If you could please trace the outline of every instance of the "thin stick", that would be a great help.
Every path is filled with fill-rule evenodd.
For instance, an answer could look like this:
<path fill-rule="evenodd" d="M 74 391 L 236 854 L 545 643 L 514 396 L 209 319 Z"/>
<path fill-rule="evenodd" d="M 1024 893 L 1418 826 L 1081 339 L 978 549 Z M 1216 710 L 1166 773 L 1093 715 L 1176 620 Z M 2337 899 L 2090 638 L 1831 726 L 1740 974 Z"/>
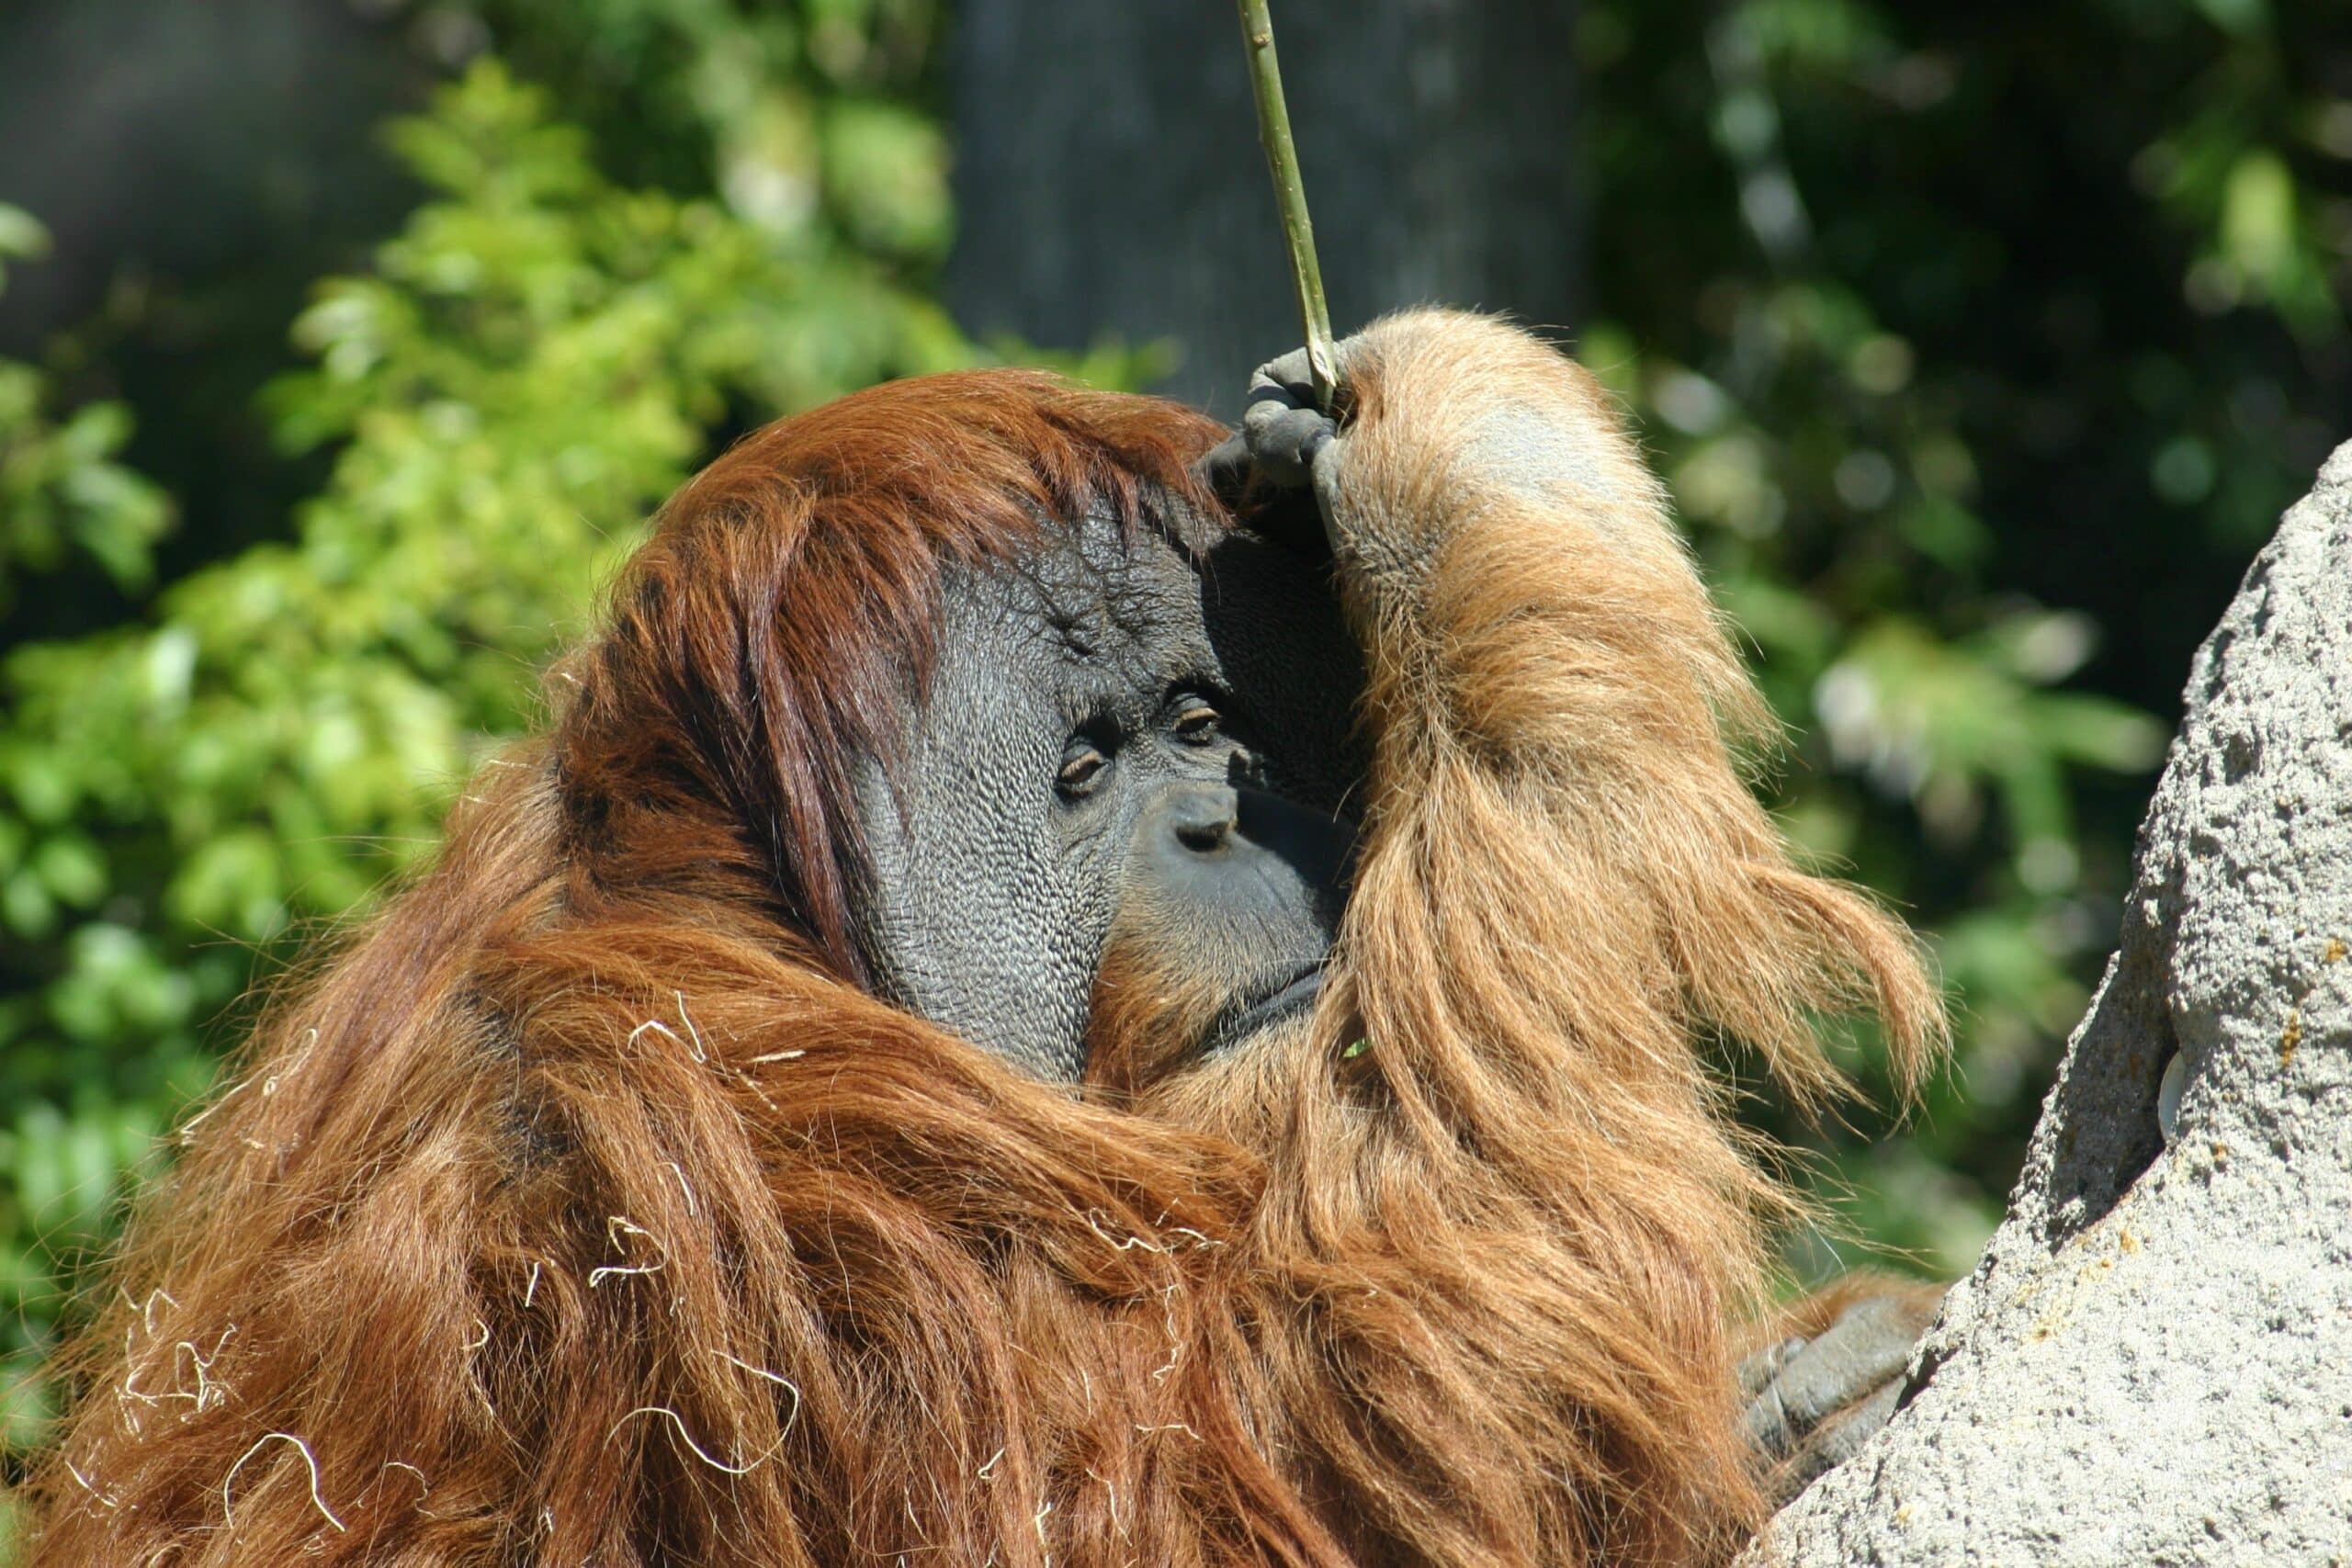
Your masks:
<path fill-rule="evenodd" d="M 1282 85 L 1267 0 L 1238 0 L 1250 61 L 1261 140 L 1268 158 L 1296 294 L 1305 325 L 1306 345 L 1317 401 L 1327 412 L 1334 410 L 1338 383 L 1329 314 Z"/>

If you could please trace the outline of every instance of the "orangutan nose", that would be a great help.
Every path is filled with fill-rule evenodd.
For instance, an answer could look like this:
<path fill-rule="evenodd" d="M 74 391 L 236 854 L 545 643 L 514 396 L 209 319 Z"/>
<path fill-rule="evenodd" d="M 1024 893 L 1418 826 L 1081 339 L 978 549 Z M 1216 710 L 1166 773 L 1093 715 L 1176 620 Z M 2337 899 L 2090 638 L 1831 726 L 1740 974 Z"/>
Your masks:
<path fill-rule="evenodd" d="M 1227 784 L 1186 784 L 1171 786 L 1163 806 L 1168 829 L 1184 849 L 1200 853 L 1214 853 L 1226 849 L 1237 827 L 1239 814 L 1238 791 Z"/>
<path fill-rule="evenodd" d="M 1353 835 L 1348 824 L 1258 788 L 1202 781 L 1170 783 L 1147 805 L 1136 827 L 1137 879 L 1132 885 L 1182 906 L 1215 912 L 1218 919 L 1266 923 L 1278 931 L 1321 931 L 1325 941 L 1335 928 L 1351 868 Z"/>

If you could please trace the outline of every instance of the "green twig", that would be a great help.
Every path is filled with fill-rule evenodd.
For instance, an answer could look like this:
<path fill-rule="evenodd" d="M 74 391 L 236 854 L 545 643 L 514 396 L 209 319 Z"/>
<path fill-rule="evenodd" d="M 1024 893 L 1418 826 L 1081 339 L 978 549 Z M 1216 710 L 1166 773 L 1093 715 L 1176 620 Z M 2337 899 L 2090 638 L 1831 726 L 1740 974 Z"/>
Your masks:
<path fill-rule="evenodd" d="M 1306 350 L 1317 401 L 1327 412 L 1334 411 L 1338 381 L 1329 315 L 1281 81 L 1267 0 L 1238 0 L 1250 61 L 1261 139 L 1268 158 L 1297 298 L 1304 321 Z"/>

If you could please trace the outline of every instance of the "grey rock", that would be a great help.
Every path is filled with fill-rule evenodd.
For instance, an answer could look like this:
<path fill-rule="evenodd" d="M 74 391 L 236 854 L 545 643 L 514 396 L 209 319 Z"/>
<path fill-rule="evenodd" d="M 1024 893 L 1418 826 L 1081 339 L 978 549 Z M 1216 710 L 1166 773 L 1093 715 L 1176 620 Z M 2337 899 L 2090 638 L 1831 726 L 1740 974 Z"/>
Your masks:
<path fill-rule="evenodd" d="M 2288 513 L 2192 666 L 2184 720 L 2141 833 L 2120 945 L 2047 1100 L 2007 1219 L 1914 1358 L 1904 1406 L 1876 1438 L 1783 1510 L 1745 1565 L 1999 1564 L 2028 1568 L 2194 1564 L 2352 1564 L 2352 444 L 2332 456 L 2311 495 Z M 2179 1105 L 2169 1142 L 2158 1122 L 2159 1086 L 2177 1052 Z"/>

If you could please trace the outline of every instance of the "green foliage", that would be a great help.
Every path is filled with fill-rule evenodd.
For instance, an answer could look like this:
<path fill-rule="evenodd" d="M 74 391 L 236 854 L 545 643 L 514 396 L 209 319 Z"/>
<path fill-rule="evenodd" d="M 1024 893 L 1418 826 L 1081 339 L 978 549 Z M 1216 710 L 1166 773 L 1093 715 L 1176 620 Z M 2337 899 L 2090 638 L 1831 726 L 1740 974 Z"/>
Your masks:
<path fill-rule="evenodd" d="M 5 614 L 28 577 L 53 572 L 77 553 L 86 557 L 124 590 L 144 587 L 153 576 L 152 546 L 169 523 L 170 506 L 158 490 L 114 460 L 130 434 L 130 414 L 119 403 L 92 403 L 57 420 L 49 414 L 44 376 L 30 366 L 0 360 L 0 615 Z M 0 203 L 0 284 L 8 262 L 39 257 L 47 248 L 47 234 L 35 219 L 17 209 Z"/>
<path fill-rule="evenodd" d="M 2130 0 L 2060 9 L 2030 31 L 1945 0 L 1897 7 L 1866 0 L 1740 0 L 1724 6 L 1593 0 L 1583 14 L 1596 164 L 1595 297 L 1606 313 L 1582 334 L 1583 356 L 1638 412 L 1728 609 L 1757 644 L 1759 674 L 1796 742 L 1781 784 L 1786 818 L 1802 841 L 1894 898 L 1929 934 L 1958 999 L 1956 1066 L 1900 1138 L 1876 1115 L 1815 1138 L 1825 1189 L 1853 1191 L 1856 1228 L 1942 1274 L 1966 1268 L 1997 1211 L 2059 1042 L 2083 1007 L 2086 974 L 2109 947 L 2130 835 L 2179 679 L 2238 567 L 2326 450 L 2329 367 L 2345 364 L 2352 111 L 2325 68 L 2352 43 L 2319 6 Z M 1869 1041 L 1854 1042 L 1852 1065 L 1885 1098 Z"/>
<path fill-rule="evenodd" d="M 439 15 L 469 14 L 504 57 L 533 79 L 548 84 L 624 175 L 686 191 L 717 191 L 739 218 L 770 233 L 830 233 L 886 265 L 937 261 L 948 237 L 947 147 L 935 122 L 917 101 L 933 61 L 941 16 L 934 0 L 803 0 L 793 6 L 748 6 L 734 0 L 477 0 Z"/>
<path fill-rule="evenodd" d="M 28 1097 L 16 1078 L 14 1038 L 33 1008 L 12 988 L 0 998 L 0 1103 L 17 1108 L 14 1125 L 0 1124 L 0 1455 L 31 1441 L 51 1412 L 51 1390 L 35 1373 L 59 1263 L 92 1247 L 107 1232 L 105 1204 L 119 1174 L 144 1159 L 153 1123 L 93 1083 L 70 1085 L 66 1103 Z M 82 554 L 125 588 L 148 581 L 151 546 L 168 522 L 169 507 L 159 491 L 113 460 L 128 432 L 128 413 L 117 404 L 96 404 L 53 418 L 44 378 L 32 367 L 0 361 L 0 611 L 33 581 Z M 37 821 L 0 812 L 0 926 L 12 939 L 55 929 L 62 910 L 93 908 L 107 889 L 104 861 L 88 832 L 56 808 Z M 172 976 L 153 976 L 107 995 L 108 956 L 96 942 L 85 985 L 60 999 L 85 1016 L 106 1005 L 136 1011 L 156 1004 L 155 982 L 170 987 Z M 0 262 L 40 254 L 47 236 L 28 214 L 0 205 Z M 6 1549 L 8 1522 L 0 1509 L 0 1552 Z"/>

